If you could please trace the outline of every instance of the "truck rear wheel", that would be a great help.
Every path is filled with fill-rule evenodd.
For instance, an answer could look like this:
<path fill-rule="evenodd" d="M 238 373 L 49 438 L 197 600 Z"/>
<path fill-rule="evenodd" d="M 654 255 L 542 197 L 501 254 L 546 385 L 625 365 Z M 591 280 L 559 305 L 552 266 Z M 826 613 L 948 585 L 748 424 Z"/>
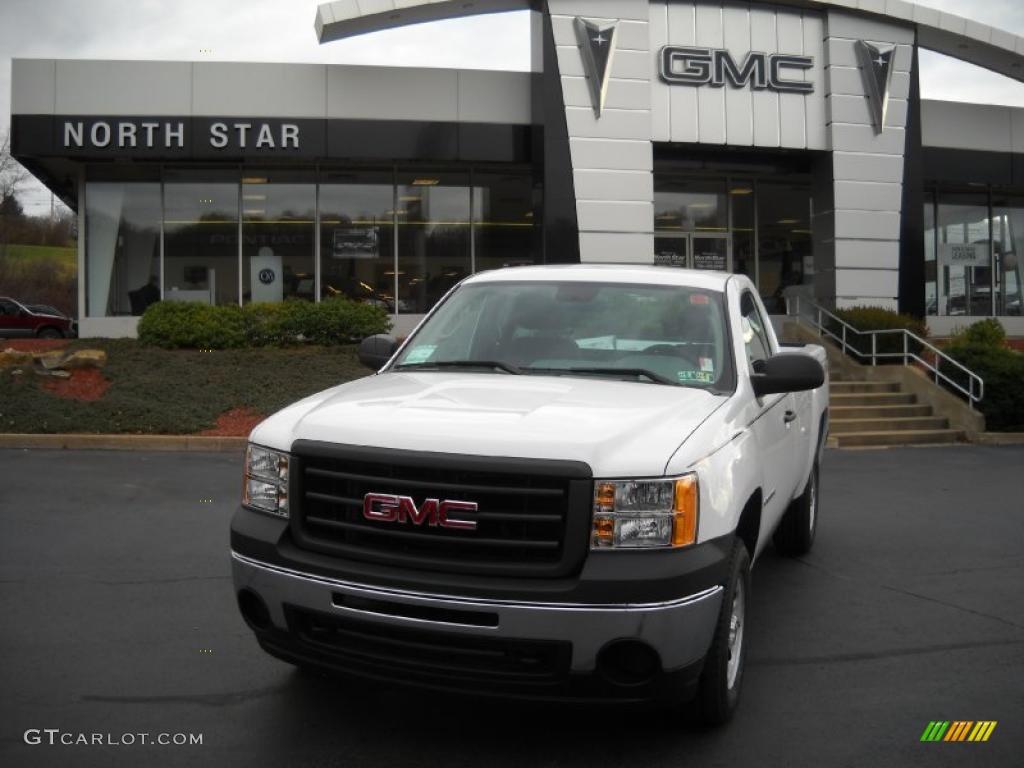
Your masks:
<path fill-rule="evenodd" d="M 773 536 L 773 542 L 778 552 L 783 555 L 793 557 L 805 554 L 811 549 L 815 538 L 818 514 L 819 492 L 819 467 L 816 460 L 813 465 L 803 494 L 792 502 L 779 524 Z"/>
<path fill-rule="evenodd" d="M 730 720 L 738 704 L 746 656 L 746 620 L 750 580 L 750 556 L 743 542 L 737 538 L 734 543 L 731 561 L 730 576 L 724 591 L 722 605 L 712 645 L 706 657 L 700 679 L 697 697 L 698 710 L 702 721 L 707 725 L 718 726 Z"/>

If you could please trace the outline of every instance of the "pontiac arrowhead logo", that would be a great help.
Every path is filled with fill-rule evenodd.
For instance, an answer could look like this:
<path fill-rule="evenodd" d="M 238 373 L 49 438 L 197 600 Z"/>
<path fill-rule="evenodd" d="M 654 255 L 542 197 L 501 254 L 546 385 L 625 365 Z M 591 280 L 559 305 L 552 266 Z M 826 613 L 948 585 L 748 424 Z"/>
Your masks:
<path fill-rule="evenodd" d="M 582 59 L 590 90 L 595 116 L 599 118 L 603 109 L 616 41 L 617 21 L 602 26 L 577 16 L 574 21 Z"/>
<path fill-rule="evenodd" d="M 881 134 L 884 129 L 892 76 L 892 64 L 896 49 L 895 45 L 884 51 L 866 41 L 856 41 L 855 46 L 874 122 L 875 134 Z"/>

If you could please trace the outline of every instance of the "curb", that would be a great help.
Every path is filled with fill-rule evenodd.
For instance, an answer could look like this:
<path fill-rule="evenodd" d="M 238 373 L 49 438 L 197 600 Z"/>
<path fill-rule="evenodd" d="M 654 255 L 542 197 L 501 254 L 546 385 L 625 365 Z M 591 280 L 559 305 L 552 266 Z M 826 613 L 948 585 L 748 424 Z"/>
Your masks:
<path fill-rule="evenodd" d="M 0 434 L 0 449 L 30 449 L 73 450 L 89 449 L 96 450 L 125 450 L 219 452 L 244 451 L 247 439 L 243 437 L 204 436 L 190 435 L 123 435 L 91 434 Z"/>
<path fill-rule="evenodd" d="M 1010 432 L 1006 433 L 992 432 L 986 432 L 975 435 L 972 439 L 972 442 L 982 445 L 998 446 L 1005 445 L 1024 445 L 1024 433 L 1020 432 Z"/>

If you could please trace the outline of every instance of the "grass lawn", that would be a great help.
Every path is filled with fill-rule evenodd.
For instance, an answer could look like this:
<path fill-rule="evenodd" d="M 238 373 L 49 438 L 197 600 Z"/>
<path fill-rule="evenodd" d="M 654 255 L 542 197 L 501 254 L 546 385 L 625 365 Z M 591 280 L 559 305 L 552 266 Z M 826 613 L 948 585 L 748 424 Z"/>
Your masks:
<path fill-rule="evenodd" d="M 0 369 L 0 433 L 126 433 L 189 434 L 214 427 L 219 415 L 238 407 L 247 407 L 265 416 L 304 396 L 370 373 L 358 363 L 355 346 L 283 349 L 267 348 L 204 352 L 189 350 L 173 351 L 144 347 L 134 340 L 74 340 L 68 348 L 104 349 L 109 357 L 102 373 L 112 384 L 95 403 L 62 398 L 40 386 L 45 378 L 27 370 L 23 375 L 12 375 L 10 368 Z"/>
<path fill-rule="evenodd" d="M 77 248 L 69 247 L 22 245 L 10 244 L 12 245 L 0 245 L 0 258 L 6 259 L 11 264 L 23 263 L 27 261 L 46 260 L 52 260 L 65 270 L 71 273 L 77 273 Z"/>

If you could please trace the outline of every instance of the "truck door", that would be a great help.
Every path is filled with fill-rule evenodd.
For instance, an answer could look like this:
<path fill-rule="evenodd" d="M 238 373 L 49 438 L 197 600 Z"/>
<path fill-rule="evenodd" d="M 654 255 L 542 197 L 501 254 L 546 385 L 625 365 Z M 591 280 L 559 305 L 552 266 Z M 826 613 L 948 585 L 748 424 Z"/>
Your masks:
<path fill-rule="evenodd" d="M 772 530 L 786 508 L 795 489 L 795 478 L 797 462 L 794 436 L 797 432 L 795 399 L 792 393 L 767 395 L 756 402 L 758 407 L 754 410 L 750 427 L 763 459 L 763 506 L 761 520 L 761 533 Z M 741 325 L 749 373 L 757 373 L 773 351 L 763 316 L 750 292 L 745 290 L 740 299 Z"/>

